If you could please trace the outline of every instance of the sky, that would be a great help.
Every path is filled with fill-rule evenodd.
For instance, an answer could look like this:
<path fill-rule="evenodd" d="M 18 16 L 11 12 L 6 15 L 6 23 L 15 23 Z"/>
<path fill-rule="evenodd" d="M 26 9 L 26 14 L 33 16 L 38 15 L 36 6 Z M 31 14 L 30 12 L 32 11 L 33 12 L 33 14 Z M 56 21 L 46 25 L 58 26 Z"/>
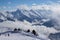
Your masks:
<path fill-rule="evenodd" d="M 0 10 L 3 10 L 1 11 L 6 10 L 11 10 L 16 9 L 16 6 L 25 4 L 29 6 L 32 6 L 32 4 L 35 5 L 35 4 L 39 5 L 44 4 L 50 5 L 52 3 L 59 3 L 60 5 L 60 0 L 0 0 Z"/>

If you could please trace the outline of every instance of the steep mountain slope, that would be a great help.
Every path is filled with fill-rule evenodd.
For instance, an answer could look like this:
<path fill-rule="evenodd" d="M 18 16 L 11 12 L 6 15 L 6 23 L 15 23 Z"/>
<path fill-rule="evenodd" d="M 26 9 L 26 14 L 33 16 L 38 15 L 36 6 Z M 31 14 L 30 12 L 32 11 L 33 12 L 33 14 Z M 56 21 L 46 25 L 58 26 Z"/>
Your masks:
<path fill-rule="evenodd" d="M 0 22 L 4 22 L 2 21 L 5 20 L 5 15 L 2 13 L 0 13 Z"/>
<path fill-rule="evenodd" d="M 32 22 L 36 20 L 39 20 L 49 18 L 49 15 L 53 12 L 49 10 L 32 10 L 34 9 L 28 10 L 22 9 L 18 9 L 15 11 L 11 12 L 7 11 L 6 14 L 5 18 L 8 20 L 14 21 L 14 19 L 20 20 L 21 21 L 26 20 L 30 22 Z M 0 15 L 4 17 L 4 14 Z"/>
<path fill-rule="evenodd" d="M 35 10 L 33 9 L 29 10 L 23 9 L 18 9 L 15 11 L 10 11 L 12 12 L 7 11 L 2 13 L 1 11 L 0 16 L 0 22 L 7 21 L 14 21 L 15 23 L 16 20 L 20 21 L 24 21 L 25 20 L 29 22 L 33 23 L 33 25 L 43 25 L 48 27 L 52 27 L 56 24 L 54 24 L 54 20 L 52 19 L 51 18 L 52 11 L 50 10 L 43 10 L 39 9 Z M 50 20 L 47 20 L 48 19 Z M 45 21 L 44 22 L 44 20 L 45 20 Z M 48 24 L 48 25 L 47 26 L 47 24 Z"/>
<path fill-rule="evenodd" d="M 60 32 L 53 34 L 51 33 L 49 36 L 50 39 L 53 40 L 60 40 Z"/>

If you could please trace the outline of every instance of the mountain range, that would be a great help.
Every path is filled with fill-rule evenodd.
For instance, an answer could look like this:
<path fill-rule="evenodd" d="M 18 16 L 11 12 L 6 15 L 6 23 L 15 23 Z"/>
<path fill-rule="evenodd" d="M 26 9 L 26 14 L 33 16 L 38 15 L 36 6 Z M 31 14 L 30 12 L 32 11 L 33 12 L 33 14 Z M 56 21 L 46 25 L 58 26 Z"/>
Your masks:
<path fill-rule="evenodd" d="M 26 9 L 17 9 L 16 11 L 11 11 L 11 12 L 7 11 L 3 13 L 2 12 L 0 12 L 0 22 L 6 21 L 6 20 L 9 20 L 9 21 L 15 21 L 15 20 L 24 21 L 25 20 L 32 23 L 32 22 L 38 22 L 37 24 L 39 24 L 40 25 L 40 23 L 44 23 L 43 25 L 45 25 L 45 26 L 53 26 L 52 21 L 51 21 L 50 16 L 52 14 L 52 11 L 51 10 L 40 10 L 38 9 L 38 10 L 31 9 L 31 10 L 26 10 Z M 48 23 L 49 25 L 46 25 Z M 48 21 L 47 19 L 49 19 Z M 47 21 L 46 20 L 47 20 Z M 50 21 L 50 22 L 49 21 Z"/>

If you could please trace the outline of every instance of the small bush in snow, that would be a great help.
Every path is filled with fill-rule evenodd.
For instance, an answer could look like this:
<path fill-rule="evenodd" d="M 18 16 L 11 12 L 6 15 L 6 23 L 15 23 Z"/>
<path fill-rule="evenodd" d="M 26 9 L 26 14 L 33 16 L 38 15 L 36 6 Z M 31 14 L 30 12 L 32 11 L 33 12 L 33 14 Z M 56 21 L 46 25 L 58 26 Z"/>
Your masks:
<path fill-rule="evenodd" d="M 38 35 L 35 30 L 32 30 L 32 33 L 37 36 Z"/>
<path fill-rule="evenodd" d="M 18 32 L 19 31 L 22 29 L 18 28 Z"/>
<path fill-rule="evenodd" d="M 28 32 L 30 32 L 29 28 L 27 31 Z"/>
<path fill-rule="evenodd" d="M 17 28 L 15 28 L 14 31 L 17 31 Z"/>
<path fill-rule="evenodd" d="M 1 33 L 0 35 L 1 37 Z"/>
<path fill-rule="evenodd" d="M 7 35 L 10 36 L 10 34 Z"/>

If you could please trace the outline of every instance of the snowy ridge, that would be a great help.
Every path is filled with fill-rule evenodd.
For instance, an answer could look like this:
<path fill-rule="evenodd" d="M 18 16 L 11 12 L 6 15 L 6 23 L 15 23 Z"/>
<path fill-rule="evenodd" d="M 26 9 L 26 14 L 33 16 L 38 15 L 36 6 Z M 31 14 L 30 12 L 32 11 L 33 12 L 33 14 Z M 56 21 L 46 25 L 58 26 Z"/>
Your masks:
<path fill-rule="evenodd" d="M 3 32 L 0 32 L 0 33 L 6 33 L 6 34 L 0 36 L 0 37 L 2 37 L 3 40 L 5 38 L 6 39 L 7 36 L 6 37 L 2 37 L 2 36 L 4 36 L 4 35 L 8 35 L 8 32 L 11 35 L 8 37 L 9 40 L 11 40 L 9 39 L 11 36 L 13 36 L 13 38 L 16 37 L 16 39 L 18 39 L 19 40 L 22 37 L 23 40 L 27 39 L 30 40 L 30 39 L 32 40 L 32 39 L 35 40 L 36 39 L 36 40 L 49 40 L 48 36 L 50 33 L 56 33 L 56 32 L 59 32 L 53 28 L 48 28 L 44 26 L 32 26 L 33 25 L 25 20 L 24 22 L 18 21 L 17 19 L 14 23 L 13 21 L 4 21 L 4 22 L 0 23 L 0 27 L 4 27 L 4 28 L 7 28 L 7 30 L 6 29 L 3 30 L 3 28 L 1 28 L 1 30 L 0 31 L 3 30 Z M 30 29 L 31 33 L 33 29 L 37 32 L 39 37 L 37 37 L 34 35 L 30 33 L 25 32 L 26 30 Z M 23 31 L 15 33 L 13 31 L 14 28 L 19 28 L 22 29 Z M 18 39 L 18 34 L 20 38 Z M 4 32 L 4 30 L 6 31 Z M 10 28 L 8 29 L 8 28 Z M 25 37 L 25 38 L 24 37 Z M 23 39 L 24 38 L 24 39 Z M 13 40 L 14 40 L 14 39 Z"/>
<path fill-rule="evenodd" d="M 39 20 L 41 20 L 43 18 L 49 18 L 48 14 L 49 15 L 52 15 L 50 13 L 52 12 L 48 10 L 32 10 L 34 9 L 29 10 L 21 9 L 17 9 L 16 11 L 10 12 L 8 11 L 4 13 L 6 14 L 2 13 L 1 18 L 1 20 L 3 15 L 5 16 L 3 18 L 7 20 L 13 20 L 15 19 L 23 21 L 24 20 L 28 20 L 26 21 L 32 22 L 36 20 L 34 19 Z M 7 19 L 7 18 L 8 18 L 9 19 Z"/>
<path fill-rule="evenodd" d="M 36 36 L 26 32 L 18 32 L 14 33 L 14 31 L 6 31 L 8 32 L 0 33 L 0 34 L 4 35 L 2 34 L 6 35 L 7 34 L 13 35 L 11 34 L 19 34 L 20 35 L 29 37 L 34 38 L 38 40 L 38 39 L 41 40 L 47 40 L 42 38 L 41 38 L 38 36 Z"/>

